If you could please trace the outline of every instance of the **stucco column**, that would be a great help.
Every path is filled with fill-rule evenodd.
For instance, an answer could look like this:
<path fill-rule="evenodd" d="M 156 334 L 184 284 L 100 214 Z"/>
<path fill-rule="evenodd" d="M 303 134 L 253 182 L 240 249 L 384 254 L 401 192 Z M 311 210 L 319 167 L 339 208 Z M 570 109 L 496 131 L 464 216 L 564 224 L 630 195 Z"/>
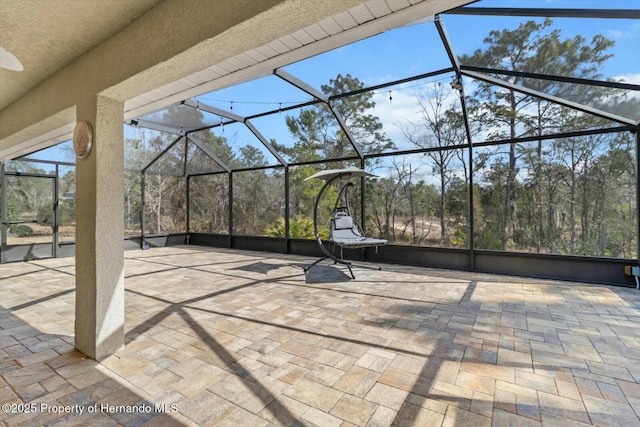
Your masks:
<path fill-rule="evenodd" d="M 76 166 L 76 295 L 75 348 L 92 358 L 100 360 L 124 347 L 124 265 L 123 242 L 124 231 L 123 220 L 124 209 L 123 192 L 123 103 L 97 95 L 91 102 L 77 106 L 77 120 L 89 120 L 93 127 L 94 138 L 92 151 L 87 159 L 77 159 Z"/>

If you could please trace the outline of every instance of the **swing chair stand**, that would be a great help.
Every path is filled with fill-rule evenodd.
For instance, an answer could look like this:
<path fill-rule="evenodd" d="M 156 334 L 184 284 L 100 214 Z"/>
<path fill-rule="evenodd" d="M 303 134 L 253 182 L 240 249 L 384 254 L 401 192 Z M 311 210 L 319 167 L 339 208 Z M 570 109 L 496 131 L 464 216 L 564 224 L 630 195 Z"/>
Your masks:
<path fill-rule="evenodd" d="M 350 215 L 346 191 L 348 187 L 354 185 L 351 183 L 345 184 L 339 194 L 334 207 L 330 227 L 330 242 L 340 247 L 341 257 L 336 256 L 326 248 L 319 235 L 317 217 L 318 207 L 323 193 L 330 185 L 339 180 L 352 177 L 375 176 L 365 171 L 354 167 L 349 168 L 321 171 L 305 179 L 320 178 L 326 181 L 315 200 L 314 209 L 314 231 L 317 242 L 324 256 L 303 269 L 305 273 L 326 259 L 331 259 L 336 264 L 346 265 L 352 278 L 356 279 L 352 269 L 355 264 L 345 260 L 342 256 L 342 249 L 354 249 L 370 247 L 378 247 L 386 244 L 388 240 L 368 238 L 357 225 Z M 337 206 L 343 195 L 345 200 L 344 206 Z M 374 268 L 378 270 L 383 268 L 358 265 L 363 268 Z"/>

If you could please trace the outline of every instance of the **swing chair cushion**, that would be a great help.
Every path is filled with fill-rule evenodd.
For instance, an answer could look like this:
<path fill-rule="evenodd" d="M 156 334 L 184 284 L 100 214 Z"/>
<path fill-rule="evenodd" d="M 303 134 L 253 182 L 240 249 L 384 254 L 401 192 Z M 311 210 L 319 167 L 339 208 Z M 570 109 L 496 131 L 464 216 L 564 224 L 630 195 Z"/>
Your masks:
<path fill-rule="evenodd" d="M 334 217 L 334 230 L 345 230 L 349 229 L 350 230 L 354 228 L 354 224 L 352 218 L 347 214 L 340 212 Z"/>
<path fill-rule="evenodd" d="M 335 244 L 341 247 L 353 249 L 380 246 L 385 245 L 388 240 L 369 238 L 365 237 L 360 233 L 351 216 L 343 212 L 338 212 L 332 220 L 330 241 Z"/>

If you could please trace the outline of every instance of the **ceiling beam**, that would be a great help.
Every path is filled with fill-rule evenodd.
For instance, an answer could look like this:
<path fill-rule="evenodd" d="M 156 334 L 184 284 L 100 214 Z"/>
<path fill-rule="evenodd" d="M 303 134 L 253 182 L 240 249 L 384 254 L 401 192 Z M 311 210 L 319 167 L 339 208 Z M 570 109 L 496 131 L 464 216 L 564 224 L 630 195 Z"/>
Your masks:
<path fill-rule="evenodd" d="M 176 135 L 184 135 L 185 131 L 183 128 L 166 125 L 142 119 L 132 119 L 124 123 L 137 128 L 137 127 L 164 132 Z"/>
<path fill-rule="evenodd" d="M 460 7 L 442 13 L 448 14 L 465 15 L 490 16 L 507 16 L 530 17 L 572 18 L 631 19 L 640 19 L 640 9 L 580 9 L 558 8 L 523 8 L 515 7 L 511 8 L 491 7 Z"/>
<path fill-rule="evenodd" d="M 542 74 L 529 72 L 497 69 L 473 66 L 461 65 L 462 70 L 474 71 L 482 73 L 506 75 L 510 76 L 560 82 L 596 86 L 626 90 L 640 91 L 640 85 L 614 81 L 604 81 L 600 80 L 561 76 Z"/>
<path fill-rule="evenodd" d="M 194 99 L 188 99 L 181 102 L 181 104 L 187 106 L 214 114 L 231 120 L 240 123 L 244 123 L 246 119 L 241 116 L 225 110 L 215 107 L 206 104 Z"/>
<path fill-rule="evenodd" d="M 329 101 L 328 96 L 319 91 L 315 88 L 284 70 L 280 68 L 276 68 L 273 72 L 273 74 L 290 84 L 310 95 L 316 99 L 328 104 Z"/>
<path fill-rule="evenodd" d="M 571 101 L 535 90 L 531 89 L 500 79 L 472 71 L 466 70 L 462 70 L 463 75 L 491 84 L 502 87 L 539 98 L 580 111 L 620 123 L 637 127 L 638 123 L 630 119 L 595 108 Z"/>
<path fill-rule="evenodd" d="M 207 147 L 199 141 L 189 135 L 185 137 L 206 155 L 222 168 L 225 172 L 230 173 L 231 169 L 218 157 Z"/>
<path fill-rule="evenodd" d="M 161 158 L 181 140 L 185 136 L 181 135 L 170 144 L 163 150 L 142 169 L 141 172 L 144 173 L 156 162 Z"/>

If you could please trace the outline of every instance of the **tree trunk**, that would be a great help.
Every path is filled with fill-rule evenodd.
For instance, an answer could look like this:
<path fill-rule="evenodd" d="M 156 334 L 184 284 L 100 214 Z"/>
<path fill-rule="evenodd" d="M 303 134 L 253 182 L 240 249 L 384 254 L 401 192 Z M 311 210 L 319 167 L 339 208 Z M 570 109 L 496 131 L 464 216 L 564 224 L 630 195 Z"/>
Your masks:
<path fill-rule="evenodd" d="M 510 249 L 514 247 L 514 239 L 516 207 L 515 189 L 516 171 L 516 144 L 511 142 L 509 149 L 509 164 L 506 189 L 505 206 L 505 220 L 506 224 L 505 231 L 505 249 Z M 517 106 L 514 91 L 510 91 L 510 100 L 511 108 L 513 113 L 510 119 L 510 135 L 511 139 L 516 139 L 516 120 L 515 115 Z"/>

